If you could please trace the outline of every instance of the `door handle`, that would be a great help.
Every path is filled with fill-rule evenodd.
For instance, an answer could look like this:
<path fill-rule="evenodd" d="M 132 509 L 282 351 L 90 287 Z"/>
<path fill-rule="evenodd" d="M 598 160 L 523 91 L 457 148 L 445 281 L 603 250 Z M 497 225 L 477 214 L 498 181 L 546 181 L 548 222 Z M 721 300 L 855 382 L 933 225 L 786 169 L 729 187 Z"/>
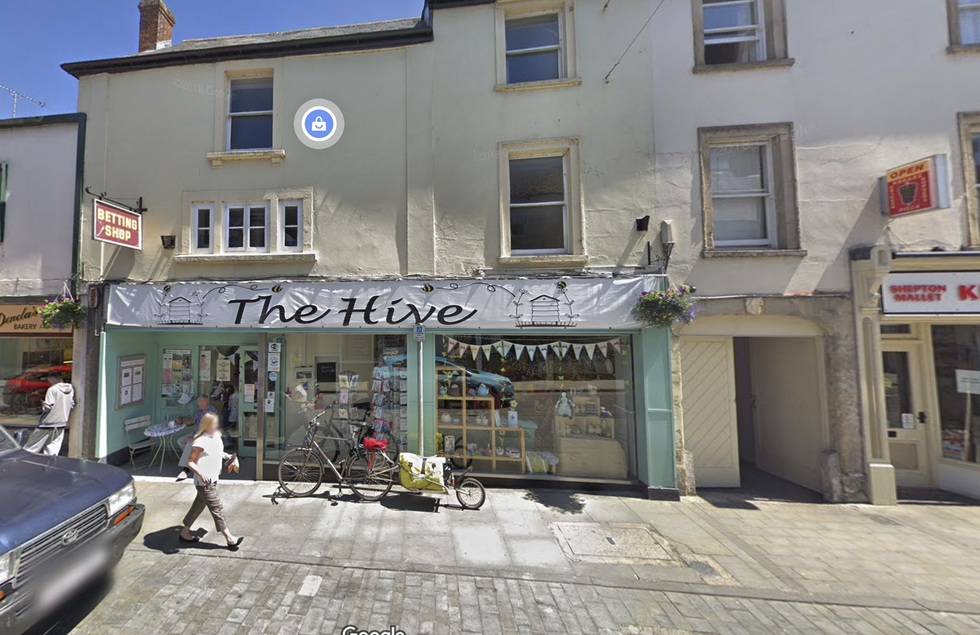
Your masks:
<path fill-rule="evenodd" d="M 917 417 L 919 423 L 923 424 L 927 423 L 927 416 L 925 412 L 923 411 L 919 411 Z"/>

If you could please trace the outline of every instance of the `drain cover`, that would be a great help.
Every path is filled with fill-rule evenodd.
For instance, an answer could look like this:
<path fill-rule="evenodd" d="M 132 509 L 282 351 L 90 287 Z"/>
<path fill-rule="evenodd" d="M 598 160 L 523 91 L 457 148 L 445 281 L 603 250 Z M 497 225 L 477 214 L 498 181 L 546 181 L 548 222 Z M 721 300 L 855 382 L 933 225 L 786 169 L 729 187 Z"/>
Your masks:
<path fill-rule="evenodd" d="M 716 576 L 719 575 L 717 570 L 709 564 L 698 561 L 688 561 L 686 564 L 696 572 L 702 575 Z"/>
<path fill-rule="evenodd" d="M 642 525 L 621 524 L 617 525 L 590 523 L 554 523 L 553 529 L 564 550 L 571 556 L 579 560 L 592 561 L 644 560 L 662 563 L 676 561 L 671 553 L 665 540 L 658 536 Z"/>

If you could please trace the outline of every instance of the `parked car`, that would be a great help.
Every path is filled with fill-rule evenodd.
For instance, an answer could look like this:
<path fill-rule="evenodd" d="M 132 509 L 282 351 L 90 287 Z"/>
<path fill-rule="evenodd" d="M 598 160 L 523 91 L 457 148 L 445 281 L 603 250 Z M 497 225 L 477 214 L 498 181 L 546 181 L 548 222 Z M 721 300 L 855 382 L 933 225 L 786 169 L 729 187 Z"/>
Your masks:
<path fill-rule="evenodd" d="M 435 357 L 436 365 L 442 367 L 449 367 L 458 373 L 458 377 L 466 377 L 466 389 L 478 389 L 480 384 L 486 385 L 489 391 L 502 402 L 513 397 L 515 392 L 513 384 L 510 379 L 500 375 L 475 369 L 468 369 L 457 363 L 441 357 Z M 407 359 L 406 354 L 384 358 L 384 362 L 389 366 L 400 363 L 404 363 Z M 458 378 L 452 381 L 458 384 Z"/>
<path fill-rule="evenodd" d="M 0 634 L 18 635 L 58 608 L 79 591 L 108 572 L 121 557 L 124 549 L 139 533 L 144 519 L 144 507 L 137 503 L 135 483 L 126 472 L 118 468 L 89 461 L 33 454 L 24 450 L 4 428 L 0 425 Z"/>
<path fill-rule="evenodd" d="M 53 371 L 61 372 L 64 382 L 71 383 L 72 364 L 67 364 L 42 368 L 36 368 L 20 375 L 8 378 L 3 389 L 3 400 L 6 405 L 21 408 L 39 408 L 50 385 L 47 374 Z"/>

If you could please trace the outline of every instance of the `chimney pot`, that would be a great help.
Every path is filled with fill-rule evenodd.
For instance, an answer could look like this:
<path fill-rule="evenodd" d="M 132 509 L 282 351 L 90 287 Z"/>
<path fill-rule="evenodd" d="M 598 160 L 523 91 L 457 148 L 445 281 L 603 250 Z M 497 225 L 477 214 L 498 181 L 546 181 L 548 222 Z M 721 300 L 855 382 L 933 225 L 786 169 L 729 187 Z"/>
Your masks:
<path fill-rule="evenodd" d="M 161 49 L 171 46 L 173 28 L 175 21 L 173 14 L 162 0 L 142 0 L 138 6 L 140 13 L 139 52 Z"/>

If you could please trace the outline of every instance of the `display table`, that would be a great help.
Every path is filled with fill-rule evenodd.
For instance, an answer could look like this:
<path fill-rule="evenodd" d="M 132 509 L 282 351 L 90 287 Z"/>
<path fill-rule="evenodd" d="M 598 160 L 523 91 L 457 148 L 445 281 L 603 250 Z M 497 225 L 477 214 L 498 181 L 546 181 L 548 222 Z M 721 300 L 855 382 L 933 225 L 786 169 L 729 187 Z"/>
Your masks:
<path fill-rule="evenodd" d="M 158 439 L 158 442 L 149 466 L 151 469 L 153 464 L 159 456 L 160 462 L 160 468 L 159 472 L 162 473 L 163 463 L 166 455 L 172 451 L 178 458 L 180 454 L 175 444 L 174 435 L 180 431 L 188 429 L 175 421 L 167 421 L 169 422 L 148 426 L 144 432 L 145 436 Z"/>

